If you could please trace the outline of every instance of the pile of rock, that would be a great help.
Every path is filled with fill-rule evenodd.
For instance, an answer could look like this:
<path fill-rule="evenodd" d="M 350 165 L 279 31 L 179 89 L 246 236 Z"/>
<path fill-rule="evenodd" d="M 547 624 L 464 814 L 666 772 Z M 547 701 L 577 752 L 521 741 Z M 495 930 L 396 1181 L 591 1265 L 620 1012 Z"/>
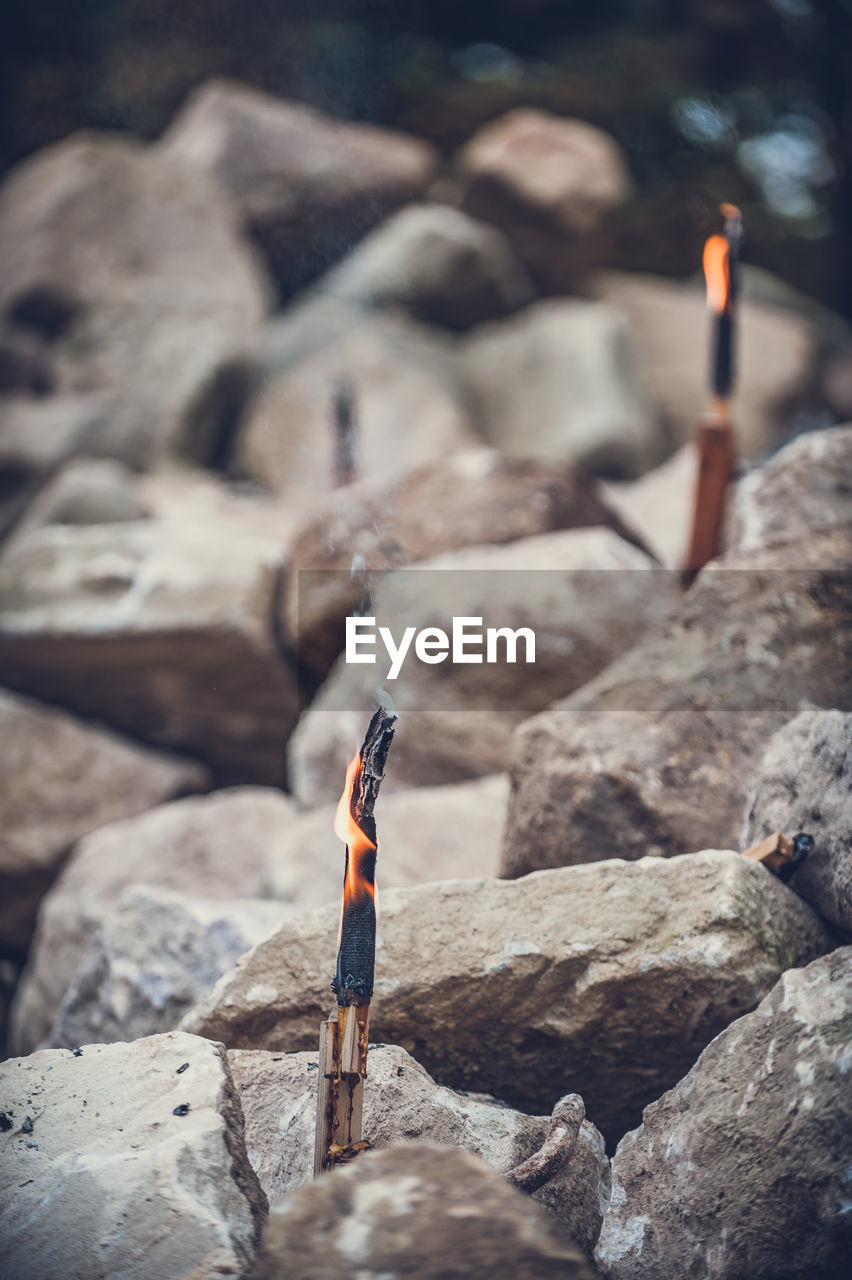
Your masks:
<path fill-rule="evenodd" d="M 603 1277 L 841 1277 L 852 1251 L 848 1072 L 852 1056 L 852 686 L 849 678 L 852 425 L 852 353 L 846 326 L 746 270 L 738 445 L 750 464 L 733 489 L 724 551 L 684 595 L 678 576 L 697 461 L 689 440 L 702 404 L 705 316 L 698 286 L 605 272 L 607 211 L 628 192 L 625 163 L 613 141 L 589 125 L 519 110 L 488 125 L 445 167 L 420 140 L 348 123 L 223 82 L 201 87 L 155 146 L 87 133 L 20 165 L 0 191 L 0 791 L 7 819 L 0 843 L 0 1001 L 13 1057 L 0 1065 L 0 1259 L 15 1277 L 201 1275 L 355 1277 L 371 1274 Z M 333 832 L 334 804 L 384 670 L 344 661 L 345 618 L 362 612 L 396 633 L 458 616 L 536 633 L 536 664 L 407 666 L 391 686 L 401 716 L 378 816 L 382 899 L 364 1124 L 375 1151 L 312 1183 L 318 1023 L 328 1014 L 343 856 Z M 530 1199 L 501 1177 L 542 1147 L 559 1097 L 579 1093 L 587 1114 L 568 1163 Z M 812 834 L 815 848 L 785 882 L 738 852 L 773 832 Z M 340 485 L 343 445 L 357 474 Z"/>

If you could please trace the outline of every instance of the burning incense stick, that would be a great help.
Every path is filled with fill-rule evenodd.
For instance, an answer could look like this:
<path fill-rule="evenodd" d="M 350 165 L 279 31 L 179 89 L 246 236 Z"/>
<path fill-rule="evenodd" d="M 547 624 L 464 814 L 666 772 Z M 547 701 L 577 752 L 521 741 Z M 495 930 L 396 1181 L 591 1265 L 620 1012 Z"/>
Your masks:
<path fill-rule="evenodd" d="M 346 783 L 335 818 L 335 831 L 346 844 L 343 899 L 335 976 L 331 986 L 337 997 L 337 1006 L 320 1028 L 319 1073 L 314 1174 L 354 1158 L 365 1146 L 361 1133 L 363 1082 L 366 1073 L 370 1001 L 373 993 L 376 921 L 375 900 L 375 870 L 377 843 L 374 809 L 395 727 L 396 715 L 382 708 L 373 715 L 360 751 L 347 768 Z"/>
<path fill-rule="evenodd" d="M 352 483 L 357 477 L 357 424 L 355 391 L 349 379 L 343 379 L 335 389 L 333 403 L 333 412 L 335 435 L 335 487 L 341 487 Z"/>
<path fill-rule="evenodd" d="M 684 571 L 684 579 L 688 584 L 703 566 L 718 554 L 721 543 L 725 497 L 733 466 L 733 431 L 729 416 L 729 403 L 735 380 L 735 323 L 738 286 L 738 260 L 744 232 L 740 211 L 734 205 L 722 204 L 721 211 L 725 220 L 723 233 L 711 236 L 705 244 L 703 259 L 709 308 L 714 317 L 710 379 L 712 410 L 699 424 L 698 435 L 699 466 L 696 484 L 691 535 Z"/>
<path fill-rule="evenodd" d="M 719 206 L 725 220 L 723 233 L 711 236 L 705 244 L 703 262 L 707 288 L 708 306 L 714 316 L 711 374 L 711 388 L 714 399 L 714 411 L 720 418 L 727 419 L 729 400 L 735 382 L 735 363 L 734 348 L 736 307 L 739 279 L 738 261 L 744 234 L 743 223 L 739 209 L 730 204 Z"/>

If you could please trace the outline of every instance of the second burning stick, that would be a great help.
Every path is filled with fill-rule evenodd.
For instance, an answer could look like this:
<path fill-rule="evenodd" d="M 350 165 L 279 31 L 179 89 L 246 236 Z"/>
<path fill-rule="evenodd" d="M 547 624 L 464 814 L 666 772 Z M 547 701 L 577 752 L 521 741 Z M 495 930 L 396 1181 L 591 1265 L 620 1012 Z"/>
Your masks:
<path fill-rule="evenodd" d="M 373 993 L 376 930 L 375 875 L 377 840 L 374 809 L 395 727 L 396 716 L 380 708 L 372 718 L 360 751 L 351 761 L 335 820 L 335 832 L 346 844 L 343 899 L 335 976 L 331 986 L 337 997 L 337 1006 L 320 1029 L 318 1099 L 314 1175 L 352 1159 L 364 1146 L 361 1128 L 363 1081 L 366 1074 L 370 1001 Z"/>

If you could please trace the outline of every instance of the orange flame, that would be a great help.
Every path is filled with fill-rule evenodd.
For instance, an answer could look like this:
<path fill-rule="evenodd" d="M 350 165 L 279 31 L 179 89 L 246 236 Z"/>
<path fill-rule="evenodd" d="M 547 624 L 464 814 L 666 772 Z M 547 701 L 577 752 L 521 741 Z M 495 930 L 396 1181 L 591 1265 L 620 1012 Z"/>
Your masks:
<path fill-rule="evenodd" d="M 729 259 L 730 251 L 727 239 L 723 235 L 717 234 L 709 238 L 704 246 L 703 264 L 707 288 L 707 299 L 710 310 L 716 313 L 722 313 L 728 308 L 730 299 L 730 264 Z"/>
<path fill-rule="evenodd" d="M 344 906 L 365 893 L 375 897 L 375 887 L 373 881 L 364 874 L 363 861 L 366 854 L 375 850 L 376 846 L 359 827 L 351 812 L 351 804 L 354 787 L 361 768 L 360 752 L 356 754 L 347 766 L 345 786 L 337 807 L 334 822 L 334 833 L 346 844 L 348 852 L 344 885 Z"/>

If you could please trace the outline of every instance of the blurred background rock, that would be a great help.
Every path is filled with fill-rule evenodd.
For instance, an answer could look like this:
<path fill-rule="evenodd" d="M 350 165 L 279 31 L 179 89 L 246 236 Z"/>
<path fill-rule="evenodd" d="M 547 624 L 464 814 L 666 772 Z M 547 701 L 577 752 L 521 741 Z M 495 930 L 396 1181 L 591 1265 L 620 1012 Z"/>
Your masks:
<path fill-rule="evenodd" d="M 212 76 L 226 76 L 349 119 L 394 126 L 428 139 L 448 156 L 485 122 L 522 103 L 588 121 L 611 133 L 627 152 L 635 192 L 613 223 L 609 265 L 681 277 L 694 271 L 719 199 L 740 203 L 749 228 L 748 258 L 842 312 L 852 311 L 852 156 L 852 75 L 849 67 L 852 24 L 849 0 L 600 0 L 595 5 L 568 0 L 409 0 L 329 0 L 319 8 L 306 0 L 204 0 L 45 0 L 37 6 L 17 6 L 5 19 L 0 71 L 7 128 L 0 142 L 0 169 L 81 126 L 121 129 L 151 140 L 161 133 L 191 89 Z"/>

